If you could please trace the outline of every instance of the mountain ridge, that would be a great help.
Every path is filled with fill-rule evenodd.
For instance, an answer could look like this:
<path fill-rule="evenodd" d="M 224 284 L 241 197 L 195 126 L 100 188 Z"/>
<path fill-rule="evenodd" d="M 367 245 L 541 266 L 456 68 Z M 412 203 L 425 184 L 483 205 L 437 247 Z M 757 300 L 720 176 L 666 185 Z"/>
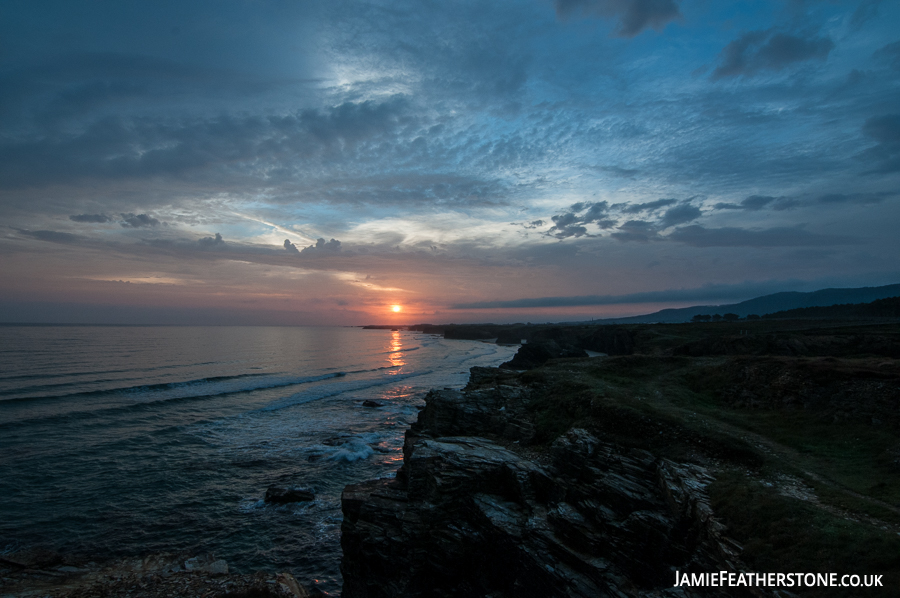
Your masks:
<path fill-rule="evenodd" d="M 618 324 L 633 323 L 673 323 L 686 322 L 696 315 L 733 313 L 743 317 L 751 314 L 762 315 L 794 309 L 810 307 L 825 307 L 833 305 L 851 303 L 866 303 L 885 298 L 900 296 L 900 284 L 872 287 L 840 288 L 828 288 L 810 292 L 781 292 L 762 296 L 733 304 L 693 306 L 682 308 L 670 308 L 644 315 L 596 320 L 592 323 Z"/>

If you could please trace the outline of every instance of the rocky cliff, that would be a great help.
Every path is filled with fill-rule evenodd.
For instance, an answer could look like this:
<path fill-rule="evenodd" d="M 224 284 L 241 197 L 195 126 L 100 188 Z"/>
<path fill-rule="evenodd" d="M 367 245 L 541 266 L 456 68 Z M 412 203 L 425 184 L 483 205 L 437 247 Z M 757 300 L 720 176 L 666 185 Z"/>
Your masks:
<path fill-rule="evenodd" d="M 676 571 L 740 571 L 739 548 L 713 514 L 706 488 L 712 478 L 707 468 L 696 463 L 679 462 L 638 447 L 628 447 L 575 426 L 547 446 L 532 445 L 537 428 L 529 405 L 535 389 L 513 374 L 473 367 L 472 379 L 465 391 L 431 391 L 417 421 L 406 434 L 403 465 L 395 479 L 380 479 L 346 487 L 342 497 L 344 516 L 342 531 L 344 598 L 485 596 L 494 598 L 632 596 L 751 595 L 718 593 L 718 588 L 672 588 Z"/>

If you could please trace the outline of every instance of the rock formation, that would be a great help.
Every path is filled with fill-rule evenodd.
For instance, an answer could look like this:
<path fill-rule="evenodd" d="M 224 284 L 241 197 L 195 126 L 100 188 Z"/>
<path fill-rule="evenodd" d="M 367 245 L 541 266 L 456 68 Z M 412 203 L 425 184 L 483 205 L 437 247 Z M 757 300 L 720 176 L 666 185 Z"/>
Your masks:
<path fill-rule="evenodd" d="M 526 408 L 529 388 L 518 385 L 513 374 L 473 367 L 472 380 L 465 391 L 431 391 L 418 420 L 405 435 L 404 464 L 395 479 L 378 479 L 346 487 L 342 497 L 344 520 L 342 530 L 344 598 L 435 597 L 547 598 L 552 597 L 735 595 L 718 592 L 718 588 L 672 588 L 676 571 L 739 570 L 738 546 L 727 538 L 713 515 L 705 489 L 711 477 L 702 466 L 671 461 L 641 449 L 620 447 L 581 429 L 572 429 L 543 451 L 525 447 L 535 433 Z"/>

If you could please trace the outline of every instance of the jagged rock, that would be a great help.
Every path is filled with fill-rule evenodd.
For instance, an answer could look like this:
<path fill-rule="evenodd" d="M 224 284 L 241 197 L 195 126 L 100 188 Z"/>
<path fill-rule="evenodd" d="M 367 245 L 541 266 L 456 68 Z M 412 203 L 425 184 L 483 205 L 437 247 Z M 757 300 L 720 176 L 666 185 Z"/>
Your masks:
<path fill-rule="evenodd" d="M 265 503 L 283 504 L 297 502 L 311 501 L 315 499 L 315 495 L 311 490 L 300 488 L 287 488 L 274 486 L 270 486 L 267 490 L 265 496 Z"/>
<path fill-rule="evenodd" d="M 433 391 L 426 397 L 426 407 L 405 437 L 404 464 L 395 479 L 381 479 L 348 486 L 342 496 L 343 597 L 348 598 L 414 598 L 462 596 L 498 598 L 628 596 L 697 596 L 691 588 L 672 589 L 675 570 L 717 571 L 726 566 L 734 570 L 739 566 L 739 550 L 713 516 L 705 489 L 711 478 L 703 467 L 663 459 L 645 450 L 620 448 L 578 428 L 559 438 L 541 458 L 512 450 L 529 425 L 523 389 L 478 372 L 480 387 L 472 384 L 464 391 Z M 701 588 L 703 597 L 723 595 L 714 588 Z"/>

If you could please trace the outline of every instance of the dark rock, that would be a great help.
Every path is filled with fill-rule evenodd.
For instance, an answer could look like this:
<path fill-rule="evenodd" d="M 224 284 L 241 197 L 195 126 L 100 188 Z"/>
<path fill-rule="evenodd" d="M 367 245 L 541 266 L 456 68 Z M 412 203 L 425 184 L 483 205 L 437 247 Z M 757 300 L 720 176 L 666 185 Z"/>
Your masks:
<path fill-rule="evenodd" d="M 58 553 L 54 551 L 42 548 L 30 548 L 0 556 L 0 562 L 17 567 L 25 569 L 39 569 L 61 564 L 63 560 L 62 556 Z"/>
<path fill-rule="evenodd" d="M 621 448 L 576 428 L 557 440 L 543 457 L 532 457 L 511 449 L 534 432 L 527 413 L 527 390 L 479 371 L 481 387 L 472 384 L 464 391 L 432 391 L 426 398 L 426 407 L 405 437 L 404 464 L 395 479 L 379 479 L 346 487 L 342 496 L 343 597 L 348 598 L 488 596 L 495 598 L 630 596 L 667 596 L 659 588 L 672 586 L 675 569 L 699 571 L 740 570 L 739 547 L 727 538 L 713 516 L 705 489 L 711 478 L 703 467 L 666 460 L 644 450 Z M 721 596 L 715 588 L 680 588 L 678 596 Z"/>
<path fill-rule="evenodd" d="M 267 490 L 265 496 L 265 503 L 283 504 L 297 502 L 311 501 L 315 499 L 315 494 L 309 490 L 301 488 L 289 488 L 270 486 Z"/>
<path fill-rule="evenodd" d="M 560 358 L 569 358 L 588 357 L 584 350 L 569 344 L 561 345 L 553 340 L 542 340 L 522 345 L 511 360 L 498 366 L 503 369 L 524 370 L 533 369 L 542 365 L 551 359 Z"/>
<path fill-rule="evenodd" d="M 384 404 L 377 401 L 371 400 L 367 400 L 363 401 L 362 406 L 365 407 L 375 408 L 384 406 Z"/>

